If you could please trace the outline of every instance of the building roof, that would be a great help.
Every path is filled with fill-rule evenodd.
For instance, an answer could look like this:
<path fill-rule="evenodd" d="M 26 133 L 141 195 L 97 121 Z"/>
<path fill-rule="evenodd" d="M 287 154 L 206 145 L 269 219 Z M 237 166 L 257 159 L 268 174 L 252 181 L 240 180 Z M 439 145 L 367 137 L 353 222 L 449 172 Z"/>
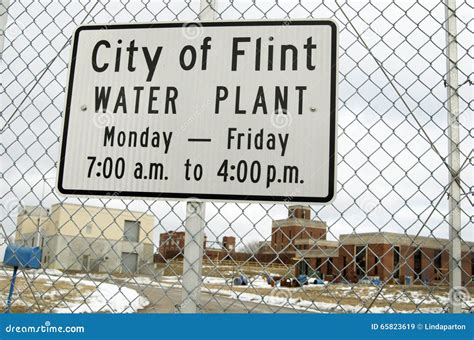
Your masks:
<path fill-rule="evenodd" d="M 66 210 L 67 207 L 72 207 L 77 209 L 81 209 L 82 208 L 87 210 L 90 209 L 95 209 L 100 210 L 117 212 L 121 213 L 125 211 L 138 216 L 155 216 L 146 211 L 141 211 L 131 210 L 127 208 L 123 209 L 119 208 L 114 208 L 103 206 L 86 205 L 82 204 L 70 203 L 63 202 L 61 203 L 56 203 L 51 205 L 51 212 L 59 208 L 60 209 Z"/>
<path fill-rule="evenodd" d="M 121 212 L 125 211 L 131 213 L 135 215 L 143 215 L 154 216 L 147 212 L 130 210 L 128 209 L 124 209 L 105 207 L 89 205 L 70 203 L 62 203 L 56 203 L 51 205 L 51 209 L 47 209 L 41 206 L 33 206 L 29 205 L 21 206 L 18 210 L 18 215 L 24 214 L 32 216 L 37 216 L 41 215 L 46 217 L 55 210 L 60 209 L 66 210 L 67 207 L 73 207 L 79 209 L 83 208 L 84 209 L 94 209 L 110 211 Z"/>
<path fill-rule="evenodd" d="M 341 245 L 355 245 L 378 244 L 386 244 L 400 246 L 418 246 L 436 249 L 445 249 L 450 243 L 448 239 L 434 237 L 420 236 L 390 232 L 373 232 L 375 233 L 341 234 L 339 238 Z M 469 247 L 474 247 L 474 243 L 470 242 L 464 241 L 462 245 L 462 251 L 469 251 Z"/>
<path fill-rule="evenodd" d="M 41 206 L 34 206 L 26 205 L 24 206 L 20 206 L 18 209 L 18 214 L 20 215 L 39 216 L 41 216 L 40 215 L 44 217 L 48 216 L 49 212 L 49 209 L 47 209 Z"/>
<path fill-rule="evenodd" d="M 280 227 L 295 226 L 299 226 L 307 228 L 327 229 L 327 225 L 326 222 L 320 221 L 315 221 L 307 219 L 290 217 L 292 218 L 283 219 L 279 220 L 273 220 L 272 223 L 272 227 Z"/>
<path fill-rule="evenodd" d="M 304 239 L 296 239 L 293 241 L 295 245 L 313 245 L 323 247 L 337 247 L 339 244 L 339 242 L 330 240 L 318 239 L 306 238 L 302 238 Z"/>
<path fill-rule="evenodd" d="M 306 205 L 294 204 L 296 205 L 291 205 L 287 208 L 290 209 L 311 209 L 311 207 L 307 205 Z"/>
<path fill-rule="evenodd" d="M 295 254 L 295 259 L 310 258 L 319 258 L 338 257 L 339 255 L 339 248 L 319 248 L 321 249 L 300 250 Z"/>
<path fill-rule="evenodd" d="M 295 245 L 312 245 L 311 249 L 302 249 L 297 250 L 297 254 L 295 256 L 296 259 L 307 258 L 314 258 L 339 257 L 339 249 L 338 247 L 340 243 L 336 241 L 327 240 L 309 239 L 298 239 L 293 241 Z"/>

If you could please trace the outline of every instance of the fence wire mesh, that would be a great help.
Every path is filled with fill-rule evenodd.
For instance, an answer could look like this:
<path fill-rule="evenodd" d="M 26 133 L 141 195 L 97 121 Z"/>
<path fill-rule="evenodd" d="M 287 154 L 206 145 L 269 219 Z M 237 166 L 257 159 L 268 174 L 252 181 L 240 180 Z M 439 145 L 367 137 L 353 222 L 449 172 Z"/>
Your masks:
<path fill-rule="evenodd" d="M 198 312 L 444 312 L 456 304 L 461 311 L 473 312 L 472 1 L 458 1 L 449 12 L 445 1 L 218 1 L 210 4 L 216 20 L 332 18 L 339 23 L 338 197 L 331 205 L 292 206 L 290 195 L 287 204 L 207 203 L 204 218 L 205 238 L 198 241 L 203 250 L 203 267 L 195 273 L 202 277 L 202 286 L 187 292 L 198 300 Z M 184 258 L 186 217 L 194 215 L 184 202 L 121 199 L 65 199 L 54 190 L 71 36 L 76 26 L 89 23 L 197 21 L 203 9 L 199 1 L 1 1 L 1 221 L 3 254 L 6 245 L 41 246 L 43 270 L 20 270 L 12 305 L 13 312 L 182 312 Z M 450 174 L 458 179 L 461 195 L 458 205 L 462 219 L 457 231 L 451 232 L 451 238 L 460 239 L 460 256 L 454 256 L 450 239 Z M 450 129 L 454 123 L 459 134 L 460 173 L 452 173 L 450 159 Z M 447 63 L 447 13 L 456 23 L 456 32 L 451 32 L 458 58 Z M 0 268 L 1 303 L 4 307 L 12 268 L 4 266 Z M 448 102 L 455 97 L 459 101 L 459 113 L 453 120 L 448 114 Z M 449 83 L 448 71 L 457 71 L 458 83 Z M 460 281 L 450 281 L 454 268 L 461 271 Z"/>

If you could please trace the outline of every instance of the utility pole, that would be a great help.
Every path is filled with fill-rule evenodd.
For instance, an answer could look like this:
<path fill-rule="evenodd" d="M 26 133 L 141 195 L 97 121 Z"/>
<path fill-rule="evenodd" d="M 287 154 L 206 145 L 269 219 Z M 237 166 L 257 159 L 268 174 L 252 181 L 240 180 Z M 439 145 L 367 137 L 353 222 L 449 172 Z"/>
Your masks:
<path fill-rule="evenodd" d="M 460 139 L 459 130 L 459 115 L 458 74 L 457 66 L 458 58 L 457 48 L 456 7 L 456 0 L 445 0 L 446 4 L 446 46 L 447 68 L 447 79 L 446 83 L 447 91 L 447 99 L 449 148 L 448 155 L 450 171 L 449 178 L 450 187 L 449 192 L 449 238 L 450 242 L 449 255 L 449 266 L 450 296 L 454 297 L 457 290 L 462 286 L 461 277 L 461 239 L 460 235 L 461 227 L 460 186 L 460 156 L 459 143 Z M 455 298 L 451 298 L 449 302 L 449 311 L 452 313 L 461 313 L 461 305 Z"/>

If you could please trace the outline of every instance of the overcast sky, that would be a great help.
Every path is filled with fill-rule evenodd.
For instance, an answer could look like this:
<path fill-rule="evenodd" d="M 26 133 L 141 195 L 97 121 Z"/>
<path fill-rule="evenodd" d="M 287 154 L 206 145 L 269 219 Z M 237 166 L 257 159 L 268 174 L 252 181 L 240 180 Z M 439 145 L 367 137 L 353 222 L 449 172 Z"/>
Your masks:
<path fill-rule="evenodd" d="M 401 101 L 372 57 L 356 38 L 354 31 L 334 2 L 300 1 L 251 1 L 217 1 L 218 20 L 271 19 L 334 18 L 340 25 L 339 71 L 338 190 L 335 202 L 326 206 L 312 205 L 314 218 L 327 221 L 332 240 L 342 233 L 380 231 L 406 232 L 415 235 L 434 208 L 434 204 L 448 182 L 448 173 L 440 158 L 425 140 L 410 111 L 419 121 L 444 158 L 448 155 L 447 133 L 446 90 L 443 84 L 446 72 L 445 32 L 442 26 L 445 15 L 443 3 L 436 1 L 424 1 L 416 5 L 411 1 L 390 2 L 376 1 L 377 5 L 368 5 L 364 2 L 341 3 L 343 10 L 389 74 L 395 75 L 394 81 L 409 109 Z M 173 1 L 165 5 L 162 1 L 102 1 L 94 7 L 95 1 L 61 1 L 52 3 L 44 1 L 13 1 L 8 10 L 8 20 L 0 69 L 1 145 L 1 222 L 9 234 L 15 229 L 16 211 L 19 205 L 37 205 L 40 199 L 45 207 L 58 202 L 78 202 L 58 195 L 54 187 L 59 148 L 68 60 L 70 51 L 69 39 L 75 27 L 82 23 L 120 23 L 182 20 L 196 20 L 200 1 Z M 285 205 L 207 203 L 207 235 L 211 241 L 224 235 L 236 235 L 239 242 L 269 239 L 272 219 L 286 218 Z M 181 202 L 81 199 L 84 204 L 114 207 L 127 207 L 131 210 L 148 210 L 156 216 L 156 233 L 182 228 L 186 206 Z M 472 7 L 458 0 L 458 31 L 459 79 L 462 84 L 472 72 L 473 59 L 472 38 Z M 466 84 L 460 87 L 461 137 L 462 163 L 471 152 L 473 132 L 472 109 L 472 88 Z M 445 196 L 421 233 L 428 236 L 430 228 L 437 237 L 448 237 L 448 202 Z M 472 194 L 462 198 L 462 235 L 465 240 L 474 240 Z M 462 173 L 463 189 L 472 192 L 472 155 Z M 50 63 L 49 69 L 42 75 L 44 68 Z M 4 126 L 13 114 L 10 124 Z"/>

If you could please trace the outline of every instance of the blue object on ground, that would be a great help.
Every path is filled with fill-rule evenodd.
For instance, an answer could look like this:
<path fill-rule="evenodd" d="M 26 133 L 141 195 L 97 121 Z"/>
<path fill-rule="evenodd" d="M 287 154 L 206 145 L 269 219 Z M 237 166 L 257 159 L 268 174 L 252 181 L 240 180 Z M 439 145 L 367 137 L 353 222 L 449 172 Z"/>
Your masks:
<path fill-rule="evenodd" d="M 239 275 L 233 279 L 233 284 L 239 286 L 244 286 L 248 285 L 249 282 L 247 277 L 244 275 Z"/>
<path fill-rule="evenodd" d="M 297 277 L 297 281 L 298 281 L 300 285 L 304 285 L 308 283 L 308 277 L 309 276 L 302 274 Z"/>
<path fill-rule="evenodd" d="M 29 269 L 37 269 L 41 268 L 41 262 L 42 252 L 39 247 L 23 247 L 16 245 L 8 245 L 5 252 L 3 263 L 4 265 Z"/>
<path fill-rule="evenodd" d="M 42 250 L 38 247 L 23 247 L 15 245 L 8 245 L 5 252 L 4 257 L 3 264 L 7 266 L 13 266 L 13 274 L 11 280 L 10 286 L 5 312 L 10 314 L 12 300 L 14 289 L 18 268 L 35 269 L 39 269 L 41 265 Z"/>
<path fill-rule="evenodd" d="M 372 282 L 373 285 L 379 286 L 381 284 L 381 280 L 379 279 L 373 279 Z"/>
<path fill-rule="evenodd" d="M 405 285 L 411 285 L 412 279 L 412 277 L 407 275 L 406 277 L 405 275 Z"/>

